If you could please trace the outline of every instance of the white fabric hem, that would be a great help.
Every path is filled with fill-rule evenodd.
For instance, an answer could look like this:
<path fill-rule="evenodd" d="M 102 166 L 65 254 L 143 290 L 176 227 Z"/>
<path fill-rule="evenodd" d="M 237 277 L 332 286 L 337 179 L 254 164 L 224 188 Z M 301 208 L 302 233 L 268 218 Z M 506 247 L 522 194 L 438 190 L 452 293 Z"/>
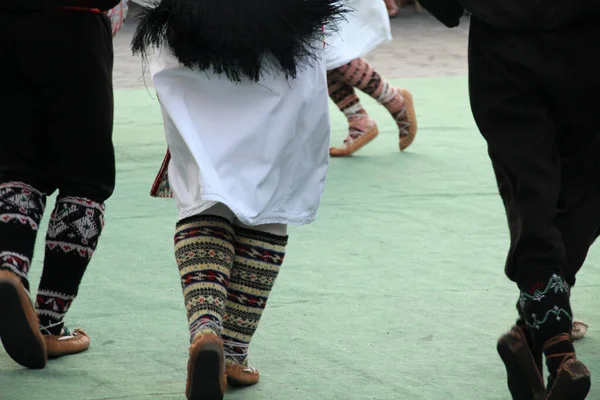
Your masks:
<path fill-rule="evenodd" d="M 373 51 L 382 44 L 387 43 L 392 41 L 392 35 L 386 38 L 382 38 L 372 44 L 361 52 L 356 54 L 356 56 L 349 56 L 342 60 L 338 60 L 335 62 L 330 63 L 328 62 L 326 66 L 328 72 L 345 65 L 358 58 L 363 58 Z"/>
<path fill-rule="evenodd" d="M 231 209 L 237 221 L 250 227 L 254 226 L 270 224 L 279 224 L 296 226 L 300 226 L 310 224 L 316 219 L 317 211 L 310 211 L 301 213 L 271 212 L 266 212 L 255 218 L 246 218 L 243 213 L 231 207 L 225 199 L 216 194 L 208 194 L 204 192 L 202 201 L 198 203 L 185 207 L 179 208 L 179 220 L 181 220 L 198 215 L 209 209 L 219 203 L 221 203 Z"/>

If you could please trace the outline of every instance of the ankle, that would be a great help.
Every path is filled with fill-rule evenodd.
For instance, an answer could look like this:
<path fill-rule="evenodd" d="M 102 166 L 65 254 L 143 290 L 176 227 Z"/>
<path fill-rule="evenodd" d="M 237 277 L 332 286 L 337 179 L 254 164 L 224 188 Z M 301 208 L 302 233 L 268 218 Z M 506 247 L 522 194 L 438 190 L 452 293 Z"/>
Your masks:
<path fill-rule="evenodd" d="M 560 368 L 567 360 L 576 358 L 575 349 L 570 337 L 570 333 L 563 333 L 555 336 L 546 341 L 543 346 L 543 351 L 546 358 L 546 365 L 551 378 L 555 377 Z"/>
<path fill-rule="evenodd" d="M 43 316 L 39 316 L 40 324 L 40 330 L 43 335 L 52 336 L 60 336 L 64 328 L 64 322 L 62 321 L 58 322 L 49 320 Z"/>
<path fill-rule="evenodd" d="M 200 337 L 207 335 L 213 335 L 220 338 L 222 329 L 220 321 L 211 319 L 202 319 L 196 324 L 192 324 L 190 328 L 190 342 L 193 343 Z"/>
<path fill-rule="evenodd" d="M 227 364 L 234 365 L 239 365 L 248 366 L 248 356 L 249 344 L 228 338 L 224 338 L 224 348 L 226 359 Z"/>
<path fill-rule="evenodd" d="M 23 286 L 28 295 L 30 290 L 30 285 L 28 280 L 26 271 L 19 271 L 19 273 L 15 272 L 13 268 L 0 267 L 0 271 L 11 277 L 7 279 L 12 279 L 19 280 Z M 21 259 L 8 254 L 0 254 L 0 261 L 4 261 L 8 263 L 17 263 L 21 261 Z"/>

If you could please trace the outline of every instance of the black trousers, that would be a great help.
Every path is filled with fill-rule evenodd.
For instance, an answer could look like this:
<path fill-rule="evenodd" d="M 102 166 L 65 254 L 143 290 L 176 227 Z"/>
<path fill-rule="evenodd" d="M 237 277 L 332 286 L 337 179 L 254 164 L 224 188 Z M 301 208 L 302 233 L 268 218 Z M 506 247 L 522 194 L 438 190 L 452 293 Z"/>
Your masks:
<path fill-rule="evenodd" d="M 0 181 L 22 181 L 49 195 L 59 189 L 60 196 L 82 197 L 102 203 L 113 194 L 115 183 L 115 158 L 112 140 L 113 120 L 113 97 L 112 84 L 113 52 L 110 22 L 104 14 L 76 11 L 49 11 L 45 12 L 0 12 L 0 112 L 1 120 L 0 145 Z"/>
<path fill-rule="evenodd" d="M 493 27 L 472 16 L 469 49 L 469 84 L 471 106 L 475 120 L 488 145 L 488 149 L 507 216 L 510 234 L 510 247 L 506 263 L 506 275 L 521 286 L 551 269 L 562 272 L 569 285 L 575 284 L 575 276 L 585 260 L 589 248 L 599 234 L 600 217 L 600 58 L 596 54 L 596 45 L 600 39 L 600 24 L 596 21 L 583 21 L 552 31 L 529 33 L 512 32 Z"/>

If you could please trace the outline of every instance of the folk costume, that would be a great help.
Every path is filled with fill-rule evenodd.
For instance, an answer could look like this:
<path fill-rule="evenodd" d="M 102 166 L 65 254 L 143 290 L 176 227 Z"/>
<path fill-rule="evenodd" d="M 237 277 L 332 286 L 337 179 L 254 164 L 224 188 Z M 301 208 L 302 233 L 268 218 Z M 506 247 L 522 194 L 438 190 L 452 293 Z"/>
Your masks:
<path fill-rule="evenodd" d="M 168 152 L 151 193 L 154 197 L 174 197 L 179 211 L 175 237 L 175 251 L 188 317 L 191 342 L 186 393 L 188 400 L 222 400 L 227 382 L 236 385 L 252 385 L 259 381 L 259 372 L 248 364 L 248 349 L 284 259 L 288 239 L 286 226 L 308 224 L 315 219 L 323 191 L 328 165 L 329 123 L 326 70 L 322 59 L 324 24 L 334 24 L 343 10 L 341 4 L 328 0 L 295 0 L 259 2 L 207 0 L 163 0 L 158 6 L 145 11 L 133 41 L 133 51 L 152 56 L 151 70 L 162 111 Z"/>
<path fill-rule="evenodd" d="M 392 40 L 389 18 L 384 1 L 356 0 L 347 0 L 345 4 L 353 11 L 340 25 L 337 32 L 331 32 L 327 38 L 326 59 L 329 94 L 331 99 L 346 116 L 349 126 L 349 132 L 342 146 L 330 148 L 330 155 L 334 157 L 350 156 L 378 136 L 379 131 L 376 122 L 370 118 L 356 94 L 355 89 L 359 89 L 377 101 L 388 110 L 399 128 L 399 147 L 402 152 L 412 143 L 417 132 L 417 121 L 411 93 L 407 90 L 392 87 L 363 57 L 382 44 Z"/>
<path fill-rule="evenodd" d="M 110 21 L 103 12 L 115 6 L 118 1 L 37 1 L 20 0 L 3 2 L 0 8 L 0 72 L 3 124 L 3 133 L 0 137 L 0 305 L 0 337 L 7 353 L 18 363 L 29 368 L 44 368 L 48 358 L 81 352 L 88 348 L 90 340 L 84 331 L 79 329 L 71 331 L 64 326 L 64 318 L 77 295 L 81 281 L 97 245 L 104 224 L 105 202 L 113 192 L 115 181 L 115 161 L 112 141 L 113 113 L 112 73 L 113 53 Z M 48 198 L 53 192 L 58 192 L 46 235 L 43 271 L 34 306 L 29 296 L 30 285 L 28 278 L 36 238 Z"/>
<path fill-rule="evenodd" d="M 476 123 L 486 141 L 499 188 L 506 210 L 511 240 L 506 266 L 506 275 L 516 283 L 520 291 L 517 309 L 520 317 L 516 326 L 499 340 L 498 351 L 506 366 L 509 387 L 514 399 L 583 400 L 590 389 L 590 372 L 577 358 L 572 342 L 573 314 L 570 303 L 571 288 L 592 244 L 600 232 L 600 134 L 596 104 L 589 95 L 600 89 L 599 60 L 588 57 L 588 47 L 600 39 L 600 2 L 588 0 L 532 2 L 509 0 L 421 0 L 422 5 L 449 27 L 458 25 L 465 8 L 472 13 L 469 42 L 469 85 L 471 106 Z M 543 380 L 543 355 L 550 375 L 546 386 Z"/>

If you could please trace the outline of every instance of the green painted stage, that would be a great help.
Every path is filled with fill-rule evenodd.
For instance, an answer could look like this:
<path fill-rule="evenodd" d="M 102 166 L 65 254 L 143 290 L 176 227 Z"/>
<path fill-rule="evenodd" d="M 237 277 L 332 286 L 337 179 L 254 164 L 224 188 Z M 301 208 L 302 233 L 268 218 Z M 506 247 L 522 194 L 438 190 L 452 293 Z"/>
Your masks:
<path fill-rule="evenodd" d="M 503 275 L 503 263 L 509 240 L 505 218 L 483 142 L 469 112 L 466 78 L 396 79 L 395 83 L 414 91 L 420 126 L 418 138 L 406 154 L 398 153 L 396 125 L 383 109 L 368 99 L 363 102 L 380 127 L 380 137 L 352 158 L 332 160 L 326 191 L 317 223 L 291 230 L 290 251 L 251 351 L 252 363 L 262 372 L 262 381 L 257 387 L 228 392 L 227 400 L 401 400 L 492 400 L 509 399 L 503 366 L 495 352 L 496 339 L 515 319 L 516 288 Z M 107 206 L 107 228 L 76 302 L 68 317 L 69 327 L 84 327 L 92 338 L 92 348 L 84 354 L 52 361 L 44 371 L 27 371 L 17 365 L 0 349 L 0 400 L 97 400 L 138 399 L 183 400 L 186 374 L 188 331 L 172 248 L 176 209 L 172 200 L 150 198 L 148 192 L 165 151 L 160 114 L 154 92 L 145 90 L 117 90 L 115 140 L 118 164 L 118 188 Z M 600 398 L 600 314 L 593 310 L 600 305 L 600 252 L 592 250 L 574 293 L 575 316 L 592 325 L 587 337 L 577 345 L 582 360 L 595 372 L 590 399 Z M 332 107 L 334 145 L 342 142 L 346 126 L 342 115 Z M 40 275 L 43 244 L 40 236 L 32 277 L 34 288 Z"/>

